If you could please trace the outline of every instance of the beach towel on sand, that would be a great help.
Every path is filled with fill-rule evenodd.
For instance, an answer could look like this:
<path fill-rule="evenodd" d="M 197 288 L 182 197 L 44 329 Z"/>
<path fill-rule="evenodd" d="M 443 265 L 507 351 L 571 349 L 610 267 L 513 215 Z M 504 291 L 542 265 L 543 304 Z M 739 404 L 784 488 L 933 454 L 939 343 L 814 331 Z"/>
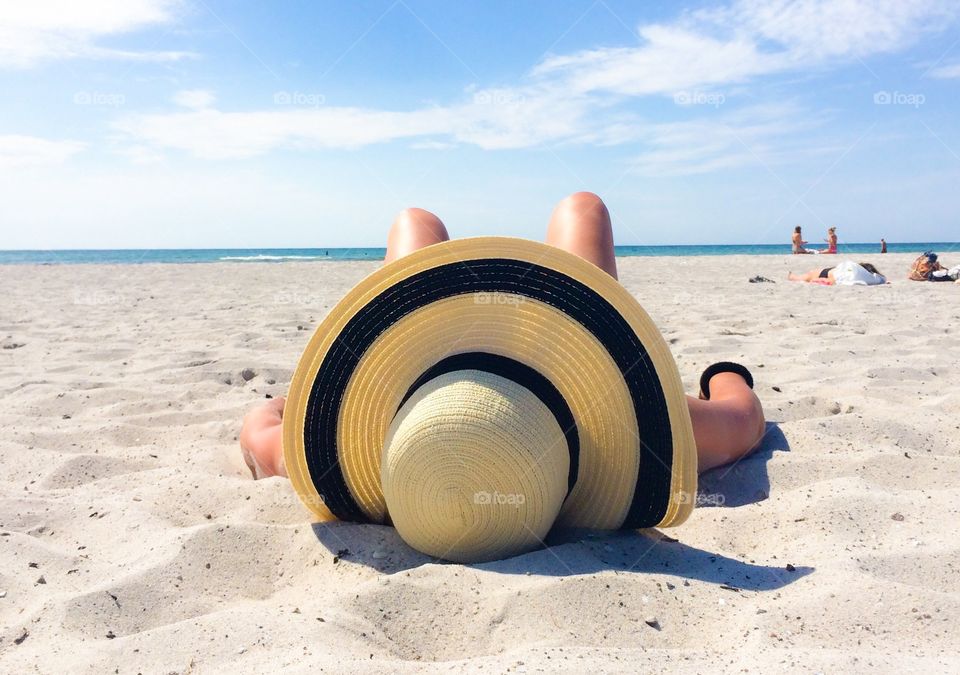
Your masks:
<path fill-rule="evenodd" d="M 848 260 L 840 263 L 834 268 L 833 273 L 836 285 L 877 285 L 887 283 L 884 275 L 872 273 L 854 261 Z"/>

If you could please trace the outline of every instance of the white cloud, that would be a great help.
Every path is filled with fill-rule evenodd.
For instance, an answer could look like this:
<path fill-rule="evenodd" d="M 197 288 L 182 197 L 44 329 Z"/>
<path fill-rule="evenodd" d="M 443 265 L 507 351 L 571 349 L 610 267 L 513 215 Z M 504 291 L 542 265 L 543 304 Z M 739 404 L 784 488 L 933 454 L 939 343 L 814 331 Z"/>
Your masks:
<path fill-rule="evenodd" d="M 742 38 L 722 40 L 680 26 L 649 26 L 639 29 L 644 46 L 636 48 L 609 48 L 587 51 L 568 56 L 548 58 L 534 70 L 534 74 L 563 81 L 573 91 L 579 93 L 605 92 L 631 96 L 658 94 L 671 94 L 686 88 L 741 82 L 748 78 L 783 69 L 779 57 L 772 58 L 757 51 L 756 45 Z"/>
<path fill-rule="evenodd" d="M 847 61 L 899 50 L 919 40 L 926 33 L 940 30 L 959 13 L 956 4 L 945 0 L 741 0 L 723 8 L 688 13 L 672 24 L 644 25 L 637 30 L 642 42 L 638 47 L 588 50 L 571 55 L 549 57 L 535 69 L 535 74 L 568 82 L 577 93 L 604 92 L 628 95 L 671 94 L 689 87 L 713 87 L 744 82 L 758 76 L 821 67 L 835 61 Z"/>
<path fill-rule="evenodd" d="M 86 146 L 82 143 L 71 141 L 54 141 L 31 136 L 19 135 L 2 135 L 0 139 L 0 169 L 56 165 L 61 164 Z"/>
<path fill-rule="evenodd" d="M 212 106 L 216 99 L 212 91 L 205 90 L 182 90 L 175 93 L 173 98 L 173 102 L 181 106 L 192 109 L 205 109 Z"/>
<path fill-rule="evenodd" d="M 226 112 L 210 108 L 185 112 L 128 116 L 117 121 L 114 127 L 138 143 L 187 152 L 203 158 L 216 159 L 251 157 L 276 149 L 353 148 L 405 139 L 417 140 L 418 144 L 428 141 L 467 143 L 487 149 L 519 148 L 577 136 L 586 126 L 587 101 L 546 89 L 528 88 L 520 98 L 515 91 L 509 93 L 517 98 L 506 98 L 506 90 L 479 90 L 466 102 L 449 106 L 438 106 L 408 111 L 386 111 L 346 107 L 294 107 L 278 104 L 277 109 L 248 112 Z"/>
<path fill-rule="evenodd" d="M 955 79 L 960 78 L 960 61 L 952 63 L 946 64 L 932 68 L 927 74 L 931 77 L 939 79 Z"/>
<path fill-rule="evenodd" d="M 369 111 L 351 108 L 327 108 L 321 109 L 245 112 L 227 112 L 211 109 L 169 114 L 139 115 L 122 119 L 115 124 L 118 129 L 141 142 L 155 147 L 188 152 L 202 158 L 211 159 L 246 158 L 285 148 L 326 148 L 335 147 L 352 148 L 427 133 L 441 133 L 447 128 L 442 120 L 429 120 L 429 113 L 402 113 Z"/>
<path fill-rule="evenodd" d="M 108 58 L 161 61 L 177 60 L 189 56 L 187 52 L 118 50 L 96 44 L 98 39 L 172 22 L 180 0 L 33 0 L 5 2 L 0 13 L 0 67 L 25 68 L 44 61 L 74 58 Z"/>
<path fill-rule="evenodd" d="M 820 63 L 831 58 L 846 59 L 899 50 L 916 42 L 927 32 L 942 30 L 944 21 L 957 15 L 956 3 L 951 0 L 743 0 L 732 7 L 730 21 L 732 25 L 753 35 L 760 41 L 770 41 L 779 46 L 794 62 L 803 64 Z"/>
<path fill-rule="evenodd" d="M 635 172 L 652 177 L 702 174 L 719 170 L 748 166 L 767 168 L 781 164 L 801 154 L 823 153 L 837 148 L 812 146 L 803 134 L 823 124 L 822 117 L 808 115 L 796 104 L 786 103 L 777 105 L 753 106 L 730 113 L 718 113 L 707 118 L 653 125 L 646 129 L 644 144 L 649 149 L 638 156 L 630 163 Z"/>
<path fill-rule="evenodd" d="M 179 92 L 175 101 L 194 110 L 126 116 L 115 125 L 135 145 L 186 152 L 212 159 L 251 157 L 279 149 L 352 148 L 403 140 L 418 148 L 470 144 L 486 149 L 526 148 L 545 144 L 586 142 L 609 145 L 642 142 L 651 148 L 642 166 L 684 165 L 685 159 L 681 145 L 666 146 L 664 139 L 683 127 L 651 124 L 626 111 L 623 103 L 632 97 L 682 94 L 705 106 L 684 105 L 688 114 L 702 109 L 700 121 L 686 122 L 690 131 L 700 127 L 705 144 L 717 157 L 700 165 L 700 171 L 747 158 L 724 130 L 742 125 L 753 134 L 769 127 L 748 120 L 718 123 L 717 104 L 727 93 L 731 98 L 759 77 L 813 70 L 907 47 L 932 31 L 945 29 L 958 10 L 946 0 L 738 0 L 722 8 L 683 13 L 675 22 L 640 26 L 640 46 L 597 49 L 544 59 L 518 86 L 469 90 L 460 102 L 405 111 L 327 106 L 319 99 L 309 105 L 297 105 L 293 97 L 276 98 L 273 108 L 250 111 L 215 110 L 210 92 Z M 795 125 L 773 124 L 764 136 L 791 132 Z M 724 149 L 740 159 L 719 156 Z"/>
<path fill-rule="evenodd" d="M 431 141 L 419 141 L 411 143 L 410 148 L 418 150 L 447 150 L 456 147 L 456 144 L 439 141 Z"/>

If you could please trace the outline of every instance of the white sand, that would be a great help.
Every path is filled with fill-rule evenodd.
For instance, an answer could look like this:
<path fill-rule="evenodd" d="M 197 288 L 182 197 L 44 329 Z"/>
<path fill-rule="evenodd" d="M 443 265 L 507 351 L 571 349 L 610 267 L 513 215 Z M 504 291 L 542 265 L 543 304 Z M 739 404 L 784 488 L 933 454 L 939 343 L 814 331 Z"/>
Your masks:
<path fill-rule="evenodd" d="M 960 667 L 960 342 L 960 287 L 904 281 L 911 255 L 872 256 L 894 284 L 878 288 L 825 288 L 783 282 L 788 267 L 816 266 L 825 258 L 749 257 L 622 259 L 622 282 L 643 302 L 672 345 L 686 384 L 693 391 L 701 369 L 716 359 L 738 359 L 753 368 L 772 428 L 760 453 L 730 469 L 719 469 L 701 478 L 704 497 L 725 505 L 699 508 L 670 544 L 641 534 L 567 536 L 552 548 L 498 563 L 470 566 L 434 563 L 406 548 L 389 528 L 343 524 L 312 525 L 285 480 L 250 481 L 236 447 L 241 414 L 266 394 L 281 395 L 311 330 L 343 292 L 376 265 L 357 263 L 0 267 L 0 393 L 0 672 L 261 672 L 291 666 L 295 672 L 371 670 L 521 672 L 563 669 L 600 672 L 646 669 L 685 671 L 957 671 Z M 774 278 L 777 284 L 747 284 L 755 273 Z M 655 615 L 659 630 L 643 622 Z"/>

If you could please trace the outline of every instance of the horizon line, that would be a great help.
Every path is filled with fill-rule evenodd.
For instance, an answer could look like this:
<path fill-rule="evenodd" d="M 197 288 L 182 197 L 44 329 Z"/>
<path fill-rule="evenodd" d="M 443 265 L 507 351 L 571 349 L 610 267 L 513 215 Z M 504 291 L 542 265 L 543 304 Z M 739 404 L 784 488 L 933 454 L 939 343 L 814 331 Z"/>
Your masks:
<path fill-rule="evenodd" d="M 385 250 L 386 246 L 371 246 L 358 245 L 354 246 L 293 246 L 271 247 L 257 246 L 235 247 L 154 247 L 104 248 L 24 248 L 0 249 L 0 253 L 57 252 L 115 252 L 138 251 L 288 251 L 311 250 Z M 614 248 L 637 247 L 661 248 L 666 247 L 699 247 L 703 246 L 726 247 L 767 246 L 791 246 L 790 241 L 781 243 L 735 243 L 663 244 L 615 244 Z M 932 244 L 955 244 L 960 245 L 960 241 L 895 241 L 887 240 L 887 245 Z M 839 242 L 838 246 L 880 245 L 880 240 L 863 242 Z"/>

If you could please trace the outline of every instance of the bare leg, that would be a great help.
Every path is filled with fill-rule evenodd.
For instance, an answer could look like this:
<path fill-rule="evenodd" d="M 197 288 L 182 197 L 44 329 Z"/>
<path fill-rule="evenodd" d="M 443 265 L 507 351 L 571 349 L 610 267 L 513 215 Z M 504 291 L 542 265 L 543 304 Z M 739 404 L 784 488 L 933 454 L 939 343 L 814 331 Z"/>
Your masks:
<path fill-rule="evenodd" d="M 587 260 L 617 278 L 612 229 L 609 213 L 602 200 L 595 194 L 588 192 L 577 192 L 563 199 L 556 207 L 549 222 L 546 239 L 547 243 L 575 254 Z"/>
<path fill-rule="evenodd" d="M 788 280 L 792 281 L 811 282 L 815 282 L 830 285 L 832 285 L 836 283 L 832 267 L 825 278 L 820 276 L 821 270 L 819 269 L 814 269 L 804 274 L 800 274 L 788 273 Z"/>
<path fill-rule="evenodd" d="M 417 208 L 407 208 L 400 212 L 390 229 L 388 236 L 385 262 L 389 263 L 418 249 L 448 240 L 449 236 L 445 227 L 441 220 L 431 212 Z"/>
<path fill-rule="evenodd" d="M 795 274 L 791 272 L 788 273 L 788 280 L 792 281 L 796 281 L 809 282 L 815 279 L 819 278 L 820 270 L 812 270 L 804 274 Z"/>
<path fill-rule="evenodd" d="M 279 397 L 253 409 L 244 419 L 240 437 L 240 444 L 244 459 L 253 476 L 258 479 L 277 475 L 286 476 L 282 446 L 282 421 L 285 399 Z M 398 215 L 389 232 L 385 262 L 390 262 L 421 248 L 449 239 L 445 226 L 433 213 L 417 208 L 407 208 Z"/>
<path fill-rule="evenodd" d="M 728 373 L 719 373 L 710 380 L 711 401 L 706 401 L 687 396 L 697 446 L 699 471 L 704 471 L 740 458 L 754 448 L 764 433 L 765 423 L 762 407 L 756 395 L 739 375 Z M 617 274 L 612 229 L 608 211 L 598 195 L 587 192 L 578 192 L 566 198 L 558 204 L 548 226 L 547 243 L 571 252 L 593 263 L 616 278 Z"/>

